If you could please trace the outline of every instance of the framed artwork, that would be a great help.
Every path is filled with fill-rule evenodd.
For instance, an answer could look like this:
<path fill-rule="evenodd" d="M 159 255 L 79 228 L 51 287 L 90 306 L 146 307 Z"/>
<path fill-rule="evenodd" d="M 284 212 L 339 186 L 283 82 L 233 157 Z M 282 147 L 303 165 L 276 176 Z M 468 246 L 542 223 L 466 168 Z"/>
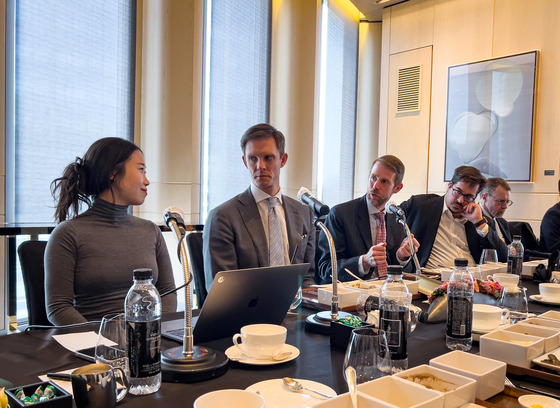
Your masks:
<path fill-rule="evenodd" d="M 538 50 L 524 53 L 448 67 L 447 123 L 446 129 L 445 181 L 450 181 L 455 168 L 462 165 L 469 165 L 477 168 L 487 177 L 501 177 L 510 181 L 530 181 L 532 174 L 532 158 L 535 108 L 535 96 Z"/>

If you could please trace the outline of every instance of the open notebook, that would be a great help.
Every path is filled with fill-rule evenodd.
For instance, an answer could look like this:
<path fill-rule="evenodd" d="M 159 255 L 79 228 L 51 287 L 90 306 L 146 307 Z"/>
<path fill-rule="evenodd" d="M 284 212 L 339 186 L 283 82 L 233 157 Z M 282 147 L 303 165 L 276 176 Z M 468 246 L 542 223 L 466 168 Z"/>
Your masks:
<path fill-rule="evenodd" d="M 281 324 L 309 268 L 309 263 L 280 266 L 253 268 L 219 272 L 216 276 L 199 315 L 193 318 L 193 328 L 194 343 L 199 344 L 206 341 L 232 336 L 239 331 L 242 326 L 258 323 Z M 183 337 L 184 318 L 162 322 L 162 336 L 182 343 Z"/>

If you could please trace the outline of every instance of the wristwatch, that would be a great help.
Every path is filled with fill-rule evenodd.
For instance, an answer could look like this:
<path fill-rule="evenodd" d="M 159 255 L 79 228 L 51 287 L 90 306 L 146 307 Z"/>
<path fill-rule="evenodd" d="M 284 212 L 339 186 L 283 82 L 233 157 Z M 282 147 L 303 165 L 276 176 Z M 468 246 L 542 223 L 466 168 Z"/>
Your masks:
<path fill-rule="evenodd" d="M 475 228 L 477 228 L 482 225 L 486 224 L 486 222 L 485 218 L 482 218 L 481 220 L 476 223 L 473 224 Z"/>

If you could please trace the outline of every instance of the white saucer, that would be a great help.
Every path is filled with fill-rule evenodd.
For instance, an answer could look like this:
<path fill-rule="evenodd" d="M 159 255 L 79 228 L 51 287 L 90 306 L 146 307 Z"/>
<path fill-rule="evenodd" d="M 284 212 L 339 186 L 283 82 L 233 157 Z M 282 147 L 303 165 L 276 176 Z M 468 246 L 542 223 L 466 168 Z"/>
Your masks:
<path fill-rule="evenodd" d="M 280 361 L 276 361 L 271 359 L 258 359 L 248 358 L 238 347 L 234 346 L 229 347 L 225 352 L 228 358 L 232 360 L 243 364 L 254 365 L 272 365 L 284 363 L 293 360 L 299 356 L 300 352 L 298 348 L 289 344 L 285 344 L 282 349 L 283 352 L 291 352 L 291 355 L 285 359 Z"/>
<path fill-rule="evenodd" d="M 473 324 L 472 328 L 472 332 L 474 333 L 481 334 L 486 334 L 498 329 L 508 326 L 508 323 L 503 323 L 491 328 L 476 328 Z"/>
<path fill-rule="evenodd" d="M 547 301 L 543 300 L 541 295 L 530 295 L 530 299 L 544 304 L 551 305 L 560 305 L 560 301 L 558 302 Z"/>
<path fill-rule="evenodd" d="M 246 390 L 259 393 L 265 400 L 266 408 L 304 408 L 311 407 L 328 400 L 328 398 L 322 396 L 306 390 L 299 392 L 294 392 L 287 389 L 283 384 L 281 378 L 259 382 L 248 387 Z M 317 382 L 307 380 L 297 379 L 304 387 L 310 388 L 328 395 L 337 396 L 336 391 L 327 386 Z"/>
<path fill-rule="evenodd" d="M 544 360 L 548 359 L 548 355 L 553 353 L 556 357 L 560 359 L 560 347 L 534 359 L 533 360 L 534 363 L 543 367 L 560 372 L 560 367 L 559 365 L 555 365 L 543 362 L 542 360 Z"/>

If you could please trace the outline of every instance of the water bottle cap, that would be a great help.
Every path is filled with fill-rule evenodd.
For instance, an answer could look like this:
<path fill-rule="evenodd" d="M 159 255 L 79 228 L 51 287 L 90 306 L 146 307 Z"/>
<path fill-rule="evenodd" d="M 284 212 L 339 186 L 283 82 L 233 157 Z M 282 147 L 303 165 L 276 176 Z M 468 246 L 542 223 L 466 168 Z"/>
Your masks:
<path fill-rule="evenodd" d="M 454 265 L 457 267 L 464 267 L 468 266 L 468 260 L 466 259 L 460 258 L 456 258 L 454 262 Z"/>
<path fill-rule="evenodd" d="M 513 240 L 521 240 L 521 235 L 513 235 Z"/>
<path fill-rule="evenodd" d="M 390 275 L 402 275 L 403 273 L 403 267 L 399 265 L 388 265 L 387 268 L 387 274 Z"/>
<path fill-rule="evenodd" d="M 141 268 L 133 270 L 133 279 L 138 280 L 142 280 L 151 279 L 152 277 L 152 269 L 148 268 Z"/>

